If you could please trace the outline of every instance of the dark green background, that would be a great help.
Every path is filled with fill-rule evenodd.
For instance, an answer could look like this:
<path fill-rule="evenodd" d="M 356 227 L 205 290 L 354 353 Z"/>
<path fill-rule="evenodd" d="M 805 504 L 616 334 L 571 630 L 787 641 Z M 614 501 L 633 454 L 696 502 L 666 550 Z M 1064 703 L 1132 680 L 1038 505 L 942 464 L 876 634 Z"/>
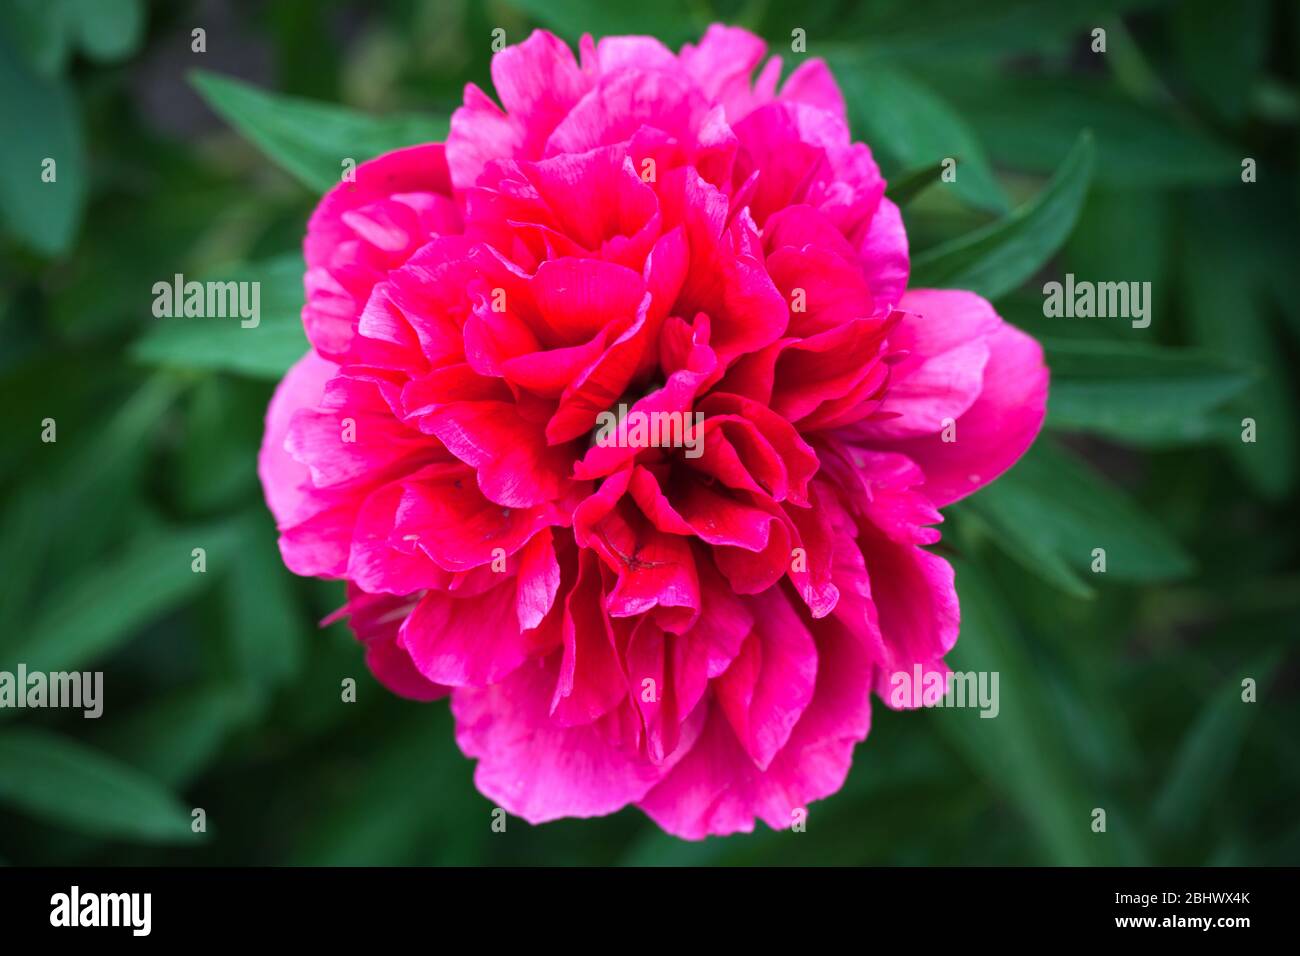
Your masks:
<path fill-rule="evenodd" d="M 746 2 L 663 0 L 639 4 L 537 0 L 490 4 L 427 2 L 142 3 L 138 0 L 16 0 L 0 16 L 0 316 L 0 493 L 0 666 L 105 671 L 105 717 L 0 710 L 0 861 L 8 863 L 803 863 L 1292 864 L 1300 857 L 1296 549 L 1297 405 L 1294 375 L 1300 337 L 1297 234 L 1300 16 L 1294 3 Z M 467 80 L 487 86 L 492 29 L 517 42 L 538 22 L 562 34 L 652 32 L 676 46 L 715 18 L 760 30 L 792 68 L 791 29 L 805 29 L 809 54 L 828 57 L 845 87 L 856 135 L 870 143 L 904 206 L 918 277 L 978 288 L 1045 343 L 1054 377 L 1047 436 L 1003 482 L 948 511 L 943 549 L 955 560 L 965 619 L 953 666 L 1001 673 L 1001 716 L 991 721 L 957 709 L 898 715 L 881 706 L 843 792 L 813 806 L 806 834 L 760 832 L 691 845 L 662 835 L 639 812 L 498 833 L 454 741 L 445 703 L 418 705 L 391 697 L 371 680 L 345 627 L 315 627 L 341 600 L 341 584 L 298 580 L 282 568 L 254 470 L 264 410 L 276 378 L 301 351 L 299 242 L 315 198 L 340 173 L 338 160 L 441 134 Z M 174 275 L 261 280 L 263 325 L 253 334 L 229 320 L 153 319 L 151 286 Z M 1069 272 L 1089 281 L 1151 281 L 1154 321 L 1142 331 L 1119 319 L 1044 319 L 1041 283 Z M 958 183 L 937 183 L 935 165 L 956 156 Z M 58 157 L 57 184 L 38 181 L 44 156 Z M 207 574 L 190 572 L 191 548 L 207 548 Z M 358 703 L 340 703 L 340 681 L 357 678 Z M 190 833 L 192 807 L 206 810 L 209 833 Z M 1107 548 L 1107 574 L 1090 572 L 1092 548 Z M 192 75 L 192 70 L 243 78 L 254 89 Z M 1257 420 L 1258 442 L 1240 442 L 1242 418 Z M 40 442 L 42 419 L 57 420 L 57 443 Z M 1258 182 L 1241 182 L 1242 158 L 1257 160 Z M 206 53 L 190 52 L 192 28 L 206 29 Z M 1241 703 L 1245 677 L 1258 681 L 1258 702 Z M 1106 53 L 1090 50 L 1092 28 L 1106 29 Z M 1095 807 L 1107 810 L 1107 833 L 1091 832 Z"/>

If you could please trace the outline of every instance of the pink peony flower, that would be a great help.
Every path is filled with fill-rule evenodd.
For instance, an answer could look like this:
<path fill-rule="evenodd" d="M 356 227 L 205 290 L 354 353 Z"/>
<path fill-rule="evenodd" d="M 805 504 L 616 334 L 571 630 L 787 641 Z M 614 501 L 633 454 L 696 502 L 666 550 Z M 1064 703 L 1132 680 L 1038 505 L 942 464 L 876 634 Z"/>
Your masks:
<path fill-rule="evenodd" d="M 855 744 L 868 735 L 872 691 L 887 701 L 890 674 L 941 671 L 960 624 L 951 566 L 923 547 L 939 541 L 940 509 L 998 476 L 1029 447 L 1043 420 L 1048 377 L 1039 346 L 968 291 L 909 290 L 906 231 L 867 146 L 850 141 L 842 96 L 823 62 L 807 60 L 778 87 L 780 59 L 763 60 L 765 44 L 744 30 L 715 26 L 677 55 L 650 37 L 583 38 L 578 55 L 545 31 L 496 55 L 491 68 L 501 107 L 470 85 L 445 143 L 414 146 L 369 161 L 322 199 L 307 228 L 304 324 L 312 348 L 282 381 L 269 408 L 258 470 L 292 571 L 347 581 L 347 613 L 376 678 L 395 693 L 422 701 L 450 694 L 460 748 L 477 762 L 477 787 L 505 810 L 533 822 L 602 815 L 635 803 L 667 831 L 688 838 L 791 825 L 798 811 L 842 786 Z M 621 403 L 629 420 L 668 412 L 702 416 L 696 449 L 597 440 L 598 422 Z"/>

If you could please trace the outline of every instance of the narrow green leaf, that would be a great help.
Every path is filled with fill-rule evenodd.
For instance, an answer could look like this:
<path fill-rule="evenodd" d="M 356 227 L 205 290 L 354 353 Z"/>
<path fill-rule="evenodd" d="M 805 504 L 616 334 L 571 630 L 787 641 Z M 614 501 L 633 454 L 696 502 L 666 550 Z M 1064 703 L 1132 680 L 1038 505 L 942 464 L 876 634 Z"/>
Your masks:
<path fill-rule="evenodd" d="M 910 170 L 894 177 L 889 180 L 886 191 L 886 197 L 901 207 L 904 206 L 931 186 L 939 182 L 943 163 L 937 162 L 932 165 Z"/>
<path fill-rule="evenodd" d="M 11 645 L 30 631 L 33 607 L 43 586 L 58 593 L 62 588 L 48 588 L 48 565 L 66 568 L 72 562 L 80 563 L 131 528 L 127 515 L 135 497 L 136 482 L 150 451 L 150 439 L 175 397 L 176 383 L 161 376 L 152 376 L 103 418 L 58 415 L 59 438 L 70 443 L 44 446 L 50 450 L 67 447 L 68 455 L 30 476 L 26 484 L 13 493 L 0 514 L 6 531 L 0 546 L 0 566 L 10 570 L 0 580 L 0 649 Z"/>
<path fill-rule="evenodd" d="M 968 203 L 1000 213 L 1009 209 L 1008 199 L 994 176 L 974 131 L 937 93 L 897 69 L 848 58 L 831 60 L 830 64 L 844 92 L 851 120 L 859 137 L 906 168 L 942 163 L 946 159 L 956 160 L 951 188 Z"/>
<path fill-rule="evenodd" d="M 974 564 L 954 560 L 962 617 L 961 637 L 947 661 L 956 670 L 998 674 L 997 715 L 986 719 L 975 709 L 932 709 L 935 724 L 948 736 L 994 791 L 1004 793 L 1012 800 L 1056 865 L 1081 865 L 1089 862 L 1090 810 L 1097 803 L 1083 795 L 1057 742 L 1051 710 L 1042 696 L 1044 684 L 1027 654 L 1017 625 L 991 583 Z"/>
<path fill-rule="evenodd" d="M 95 742 L 130 765 L 171 787 L 183 787 L 214 759 L 228 735 L 256 713 L 253 696 L 236 688 L 215 685 L 204 687 L 189 687 L 109 723 Z"/>
<path fill-rule="evenodd" d="M 1097 574 L 1092 580 L 1097 583 L 1110 578 L 1141 581 L 1173 579 L 1189 574 L 1194 567 L 1188 555 L 1124 493 L 1107 483 L 1088 466 L 1055 448 L 1050 441 L 1042 439 L 1007 473 L 970 499 L 970 507 L 998 530 L 1018 529 L 996 539 L 1011 555 L 1032 568 L 1039 553 L 1052 553 L 1069 566 L 1091 572 L 1095 549 L 1105 549 L 1106 575 Z M 1033 552 L 1019 551 L 1026 535 L 1033 538 Z M 1050 575 L 1045 575 L 1052 584 L 1061 583 Z"/>
<path fill-rule="evenodd" d="M 1039 537 L 1033 529 L 1010 520 L 1011 516 L 984 504 L 981 494 L 952 506 L 959 521 L 974 523 L 978 529 L 996 541 L 1001 548 L 1025 568 L 1068 595 L 1082 599 L 1091 599 L 1096 593 L 1057 551 L 1051 541 Z"/>
<path fill-rule="evenodd" d="M 1088 189 L 1093 161 L 1092 138 L 1086 133 L 1080 136 L 1073 150 L 1041 193 L 1003 219 L 917 256 L 913 261 L 911 285 L 969 289 L 989 299 L 994 299 L 1016 288 L 1042 266 L 1061 245 L 1070 233 Z"/>
<path fill-rule="evenodd" d="M 1233 769 L 1260 704 L 1243 701 L 1241 681 L 1246 676 L 1255 681 L 1257 692 L 1270 679 L 1279 662 L 1276 654 L 1257 660 L 1217 688 L 1210 701 L 1200 708 L 1200 713 L 1183 738 L 1168 774 L 1151 809 L 1152 823 L 1166 833 L 1191 836 L 1191 832 L 1202 820 L 1232 776 Z"/>
<path fill-rule="evenodd" d="M 48 506 L 43 518 L 54 537 L 46 545 L 64 580 L 72 580 L 76 573 L 70 569 L 81 566 L 89 556 L 104 554 L 104 549 L 124 541 L 137 531 L 146 470 L 180 385 L 169 375 L 151 375 L 118 404 L 109 408 L 112 413 L 101 419 L 88 411 L 67 421 L 60 419 L 59 441 L 70 439 L 67 457 L 61 460 L 47 482 L 45 500 Z M 0 633 L 0 646 L 7 637 Z"/>
<path fill-rule="evenodd" d="M 1182 264 L 1182 278 L 1188 322 L 1193 340 L 1203 349 L 1247 363 L 1263 372 L 1229 406 L 1233 414 L 1228 427 L 1221 433 L 1225 449 L 1247 482 L 1261 494 L 1276 501 L 1285 498 L 1300 474 L 1300 415 L 1294 395 L 1292 365 L 1260 305 L 1265 296 L 1253 274 L 1254 250 L 1243 252 L 1236 247 L 1249 232 L 1249 221 L 1227 204 L 1197 208 L 1193 213 Z M 1243 441 L 1243 423 L 1248 419 L 1254 422 L 1254 441 Z M 1223 262 L 1236 262 L 1237 268 L 1224 270 Z"/>
<path fill-rule="evenodd" d="M 485 841 L 491 841 L 491 805 L 477 795 L 470 783 L 470 773 L 452 741 L 449 714 L 445 708 L 408 712 L 408 719 L 386 726 L 386 744 L 365 761 L 365 773 L 352 773 L 333 799 L 315 803 L 311 817 L 305 821 L 291 860 L 296 865 L 327 866 L 362 866 L 382 863 L 433 864 L 485 857 Z M 465 825 L 477 814 L 483 826 Z M 376 800 L 386 808 L 383 813 L 375 813 Z M 518 821 L 510 820 L 508 826 L 513 830 Z"/>
<path fill-rule="evenodd" d="M 164 534 L 148 533 L 124 548 L 122 554 L 84 571 L 82 578 L 70 582 L 51 599 L 51 607 L 36 616 L 30 628 L 9 639 L 0 657 L 6 664 L 25 663 L 31 671 L 75 670 L 104 656 L 134 636 L 135 631 L 181 603 L 213 581 L 233 558 L 236 533 L 229 525 L 172 531 Z M 207 572 L 194 572 L 192 550 L 205 548 Z"/>
<path fill-rule="evenodd" d="M 1212 420 L 1208 414 L 1251 384 L 1253 377 L 1249 368 L 1239 361 L 1193 350 L 1100 341 L 1052 340 L 1043 342 L 1052 376 L 1047 423 L 1052 428 L 1087 432 L 1144 444 L 1203 441 L 1221 421 Z"/>
<path fill-rule="evenodd" d="M 228 270 L 208 277 L 212 281 L 258 282 L 259 286 L 259 324 L 247 327 L 239 317 L 162 318 L 132 346 L 132 355 L 141 361 L 162 366 L 232 372 L 277 381 L 309 348 L 300 317 L 304 297 L 303 286 L 304 265 L 301 256 L 295 253 Z"/>
<path fill-rule="evenodd" d="M 4 533 L 0 538 L 0 567 L 6 570 L 0 577 L 0 634 L 11 632 L 23 618 L 30 603 L 46 547 L 49 531 L 44 519 L 53 508 L 47 493 L 39 484 L 33 482 L 22 486 L 10 495 L 2 510 Z"/>
<path fill-rule="evenodd" d="M 256 452 L 261 443 L 266 405 L 266 391 L 262 384 L 221 376 L 206 376 L 188 392 L 183 411 L 183 439 L 178 448 L 174 476 L 180 509 L 186 514 L 204 515 L 236 508 L 253 496 L 261 507 L 260 485 L 257 476 Z"/>
<path fill-rule="evenodd" d="M 996 166 L 1045 174 L 1062 164 L 1079 132 L 1086 129 L 1095 136 L 1097 153 L 1096 179 L 1099 184 L 1119 190 L 1136 191 L 1203 184 L 1229 186 L 1240 181 L 1240 153 L 1167 109 L 1135 102 L 1108 80 L 1050 75 L 1016 75 L 1003 72 L 941 69 L 926 72 L 923 77 L 945 94 L 970 125 L 979 132 Z"/>
<path fill-rule="evenodd" d="M 1059 49 L 1086 27 L 1094 26 L 1104 15 L 1153 5 L 1160 0 L 1096 0 L 1087 4 L 1044 3 L 1039 0 L 986 0 L 977 4 L 962 0 L 930 0 L 924 4 L 909 0 L 875 0 L 845 5 L 828 5 L 833 17 L 828 45 L 838 45 L 850 37 L 865 56 L 912 63 L 922 60 L 944 62 L 961 57 Z M 804 4 L 773 4 L 783 22 L 802 23 L 819 11 Z"/>
<path fill-rule="evenodd" d="M 311 619 L 296 599 L 292 576 L 284 566 L 277 548 L 275 527 L 263 508 L 244 520 L 241 527 L 240 557 L 224 582 L 225 599 L 230 612 L 229 636 L 238 668 L 249 686 L 273 687 L 298 675 L 308 637 L 304 624 Z"/>
<path fill-rule="evenodd" d="M 78 107 L 70 86 L 62 79 L 40 77 L 13 52 L 6 37 L 0 34 L 0 128 L 6 131 L 4 148 L 0 150 L 0 218 L 10 232 L 42 254 L 52 256 L 68 252 L 79 229 L 87 191 L 87 178 Z"/>
<path fill-rule="evenodd" d="M 0 801 L 15 807 L 30 816 L 86 834 L 144 842 L 191 842 L 199 839 L 191 830 L 190 814 L 174 795 L 137 771 L 73 740 L 49 732 L 13 729 L 0 733 Z"/>
<path fill-rule="evenodd" d="M 1215 0 L 1180 0 L 1170 17 L 1172 38 L 1186 78 L 1197 94 L 1211 106 L 1220 117 L 1237 124 L 1245 118 L 1254 84 L 1269 46 L 1271 5 L 1264 0 L 1241 0 L 1233 6 L 1231 29 L 1224 30 L 1223 7 Z"/>
<path fill-rule="evenodd" d="M 1139 341 L 1154 340 L 1172 316 L 1175 293 L 1167 281 L 1168 266 L 1173 257 L 1170 241 L 1177 204 L 1165 192 L 1094 188 L 1089 193 L 1074 229 L 1059 256 L 1060 264 L 1078 279 L 1097 281 L 1150 281 L 1151 323 L 1146 329 L 1137 329 L 1121 319 L 1100 321 L 1107 326 L 1103 333 Z M 1034 289 L 1041 308 L 1043 300 L 1039 289 Z M 1062 325 L 1060 318 L 1050 321 Z"/>
<path fill-rule="evenodd" d="M 272 159 L 314 191 L 323 192 L 340 182 L 346 159 L 362 162 L 389 150 L 444 139 L 448 122 L 419 114 L 373 117 L 333 105 L 269 93 L 241 81 L 200 70 L 191 75 L 191 82 L 211 107 Z"/>

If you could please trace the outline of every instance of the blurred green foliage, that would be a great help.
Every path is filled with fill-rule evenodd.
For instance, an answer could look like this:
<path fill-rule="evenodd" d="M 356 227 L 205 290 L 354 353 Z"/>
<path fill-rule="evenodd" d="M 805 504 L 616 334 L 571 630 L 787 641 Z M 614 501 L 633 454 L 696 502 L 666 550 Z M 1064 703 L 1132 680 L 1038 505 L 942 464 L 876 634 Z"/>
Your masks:
<path fill-rule="evenodd" d="M 1046 4 L 1029 0 L 809 2 L 667 0 L 633 6 L 581 0 L 311 2 L 16 0 L 0 11 L 0 277 L 1 487 L 0 668 L 103 669 L 106 716 L 0 709 L 0 860 L 13 863 L 1292 864 L 1300 860 L 1297 511 L 1298 202 L 1300 9 L 1282 0 Z M 898 715 L 883 708 L 842 792 L 812 808 L 807 834 L 767 832 L 690 844 L 664 836 L 637 812 L 494 834 L 443 704 L 417 706 L 380 690 L 343 625 L 314 626 L 342 602 L 339 584 L 295 579 L 281 566 L 254 469 L 262 421 L 274 381 L 302 350 L 300 239 L 315 197 L 339 176 L 338 161 L 441 135 L 467 81 L 488 87 L 492 30 L 518 41 L 536 24 L 565 35 L 649 32 L 677 45 L 719 19 L 762 32 L 790 69 L 811 54 L 830 60 L 845 90 L 856 135 L 871 144 L 906 212 L 917 281 L 977 288 L 1044 343 L 1054 375 L 1047 436 L 1005 479 L 948 511 L 942 550 L 954 560 L 965 619 L 953 666 L 1001 673 L 999 718 L 953 709 Z M 178 273 L 262 281 L 260 327 L 153 319 L 151 286 Z M 1095 281 L 1151 281 L 1154 321 L 1142 330 L 1123 320 L 1044 318 L 1041 284 L 1069 273 Z M 39 181 L 43 158 L 57 157 L 57 184 Z M 958 183 L 938 181 L 946 157 L 958 158 Z M 340 682 L 357 678 L 358 702 L 340 703 Z M 192 548 L 207 549 L 207 573 L 191 573 Z M 1258 703 L 1241 703 L 1242 679 L 1258 682 Z M 193 807 L 206 810 L 208 833 L 191 833 Z M 1093 548 L 1107 548 L 1107 573 L 1093 573 Z M 1257 442 L 1240 441 L 1244 417 L 1257 421 Z M 806 31 L 807 53 L 790 53 L 793 30 Z M 57 443 L 40 441 L 44 419 L 57 421 Z M 1107 810 L 1107 833 L 1091 832 L 1096 807 Z M 1241 181 L 1244 158 L 1256 160 L 1257 182 Z M 207 50 L 193 53 L 191 30 L 202 27 Z M 1106 30 L 1106 52 L 1092 51 L 1094 29 Z"/>

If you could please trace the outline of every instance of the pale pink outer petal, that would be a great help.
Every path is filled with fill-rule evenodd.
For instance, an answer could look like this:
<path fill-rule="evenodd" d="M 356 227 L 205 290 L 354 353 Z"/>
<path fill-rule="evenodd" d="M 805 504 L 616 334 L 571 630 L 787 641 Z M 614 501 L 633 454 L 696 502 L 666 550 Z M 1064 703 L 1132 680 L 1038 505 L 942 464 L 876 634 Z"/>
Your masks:
<path fill-rule="evenodd" d="M 359 239 L 357 230 L 383 242 L 384 230 L 373 223 L 374 231 L 366 228 L 368 220 L 356 218 L 360 209 L 400 198 L 415 205 L 406 212 L 410 219 L 438 232 L 459 224 L 459 216 L 449 196 L 451 188 L 443 143 L 430 143 L 394 150 L 356 166 L 353 180 L 339 182 L 323 197 L 310 218 L 303 246 L 307 269 L 304 279 L 306 294 L 302 317 L 306 334 L 317 350 L 342 360 L 355 338 L 357 322 L 382 268 L 394 267 L 420 243 L 416 236 L 398 235 L 396 248 L 383 250 Z M 428 215 L 423 220 L 414 211 L 414 206 L 424 207 Z"/>
<path fill-rule="evenodd" d="M 306 518 L 312 510 L 310 477 L 307 466 L 294 459 L 285 448 L 285 442 L 294 413 L 303 408 L 313 408 L 320 403 L 327 382 L 337 373 L 339 366 L 322 358 L 313 351 L 308 351 L 286 374 L 277 387 L 267 410 L 265 430 L 258 458 L 258 472 L 268 505 L 280 529 Z"/>
<path fill-rule="evenodd" d="M 423 702 L 438 700 L 448 695 L 451 688 L 430 682 L 419 673 L 407 652 L 393 641 L 371 643 L 365 650 L 365 662 L 377 681 L 393 693 L 408 699 Z"/>
<path fill-rule="evenodd" d="M 672 51 L 659 40 L 651 36 L 603 36 L 595 45 L 597 65 L 601 73 L 610 73 L 622 68 L 655 69 L 673 71 L 680 67 Z"/>
<path fill-rule="evenodd" d="M 710 101 L 723 104 L 727 111 L 728 119 L 734 122 L 753 106 L 750 91 L 751 75 L 766 51 L 766 42 L 759 37 L 742 28 L 713 24 L 707 30 L 698 45 L 687 44 L 683 46 L 680 56 L 681 67 L 695 82 Z"/>
<path fill-rule="evenodd" d="M 660 71 L 626 69 L 602 78 L 554 127 L 545 143 L 544 156 L 551 157 L 566 153 L 580 153 L 628 140 L 643 126 L 650 126 L 681 138 L 694 138 L 708 109 L 708 103 L 693 84 L 681 76 Z"/>
<path fill-rule="evenodd" d="M 507 583 L 470 597 L 459 597 L 433 590 L 428 591 L 402 625 L 397 643 L 409 654 L 417 670 L 430 682 L 451 686 L 480 686 L 499 682 L 523 663 L 534 649 L 533 632 L 521 631 L 518 625 L 514 587 Z"/>
<path fill-rule="evenodd" d="M 304 254 L 308 267 L 327 265 L 332 254 L 340 243 L 352 238 L 354 232 L 342 221 L 349 212 L 370 203 L 399 194 L 424 192 L 450 196 L 451 188 L 443 144 L 430 143 L 409 146 L 386 153 L 358 165 L 353 179 L 339 182 L 323 197 L 310 218 L 304 244 Z"/>
<path fill-rule="evenodd" d="M 397 695 L 422 702 L 440 699 L 449 693 L 450 688 L 427 681 L 416 669 L 409 655 L 397 642 L 400 625 L 410 611 L 413 599 L 365 593 L 350 583 L 347 590 L 348 603 L 323 623 L 327 623 L 346 615 L 356 637 L 365 647 L 366 664 L 378 682 Z"/>
<path fill-rule="evenodd" d="M 874 667 L 864 643 L 832 619 L 814 623 L 819 660 L 815 694 L 789 739 L 764 772 L 759 770 L 742 748 L 720 708 L 714 702 L 700 737 L 667 777 L 637 803 L 663 830 L 682 838 L 696 840 L 712 835 L 752 832 L 756 816 L 775 829 L 790 829 L 797 811 L 807 811 L 809 803 L 835 793 L 845 783 L 855 744 L 866 738 L 870 725 L 870 686 Z"/>
<path fill-rule="evenodd" d="M 921 290 L 905 294 L 907 309 L 889 338 L 889 350 L 905 352 L 906 356 L 892 365 L 889 390 L 879 411 L 892 417 L 861 426 L 861 435 L 883 439 L 913 438 L 942 432 L 946 420 L 955 421 L 977 401 L 984 387 L 984 373 L 990 355 L 986 339 L 1000 330 L 1004 324 L 988 302 L 972 293 L 957 291 Z"/>
<path fill-rule="evenodd" d="M 485 165 L 495 159 L 538 158 L 545 140 L 594 81 L 579 66 L 567 44 L 547 31 L 536 30 L 522 43 L 505 48 L 492 58 L 491 71 L 495 87 L 504 107 L 504 114 L 486 95 L 472 85 L 466 88 L 465 104 L 453 113 L 447 144 L 447 159 L 453 182 L 458 189 L 468 188 L 477 180 Z"/>
<path fill-rule="evenodd" d="M 453 112 L 447 141 L 446 156 L 454 185 L 460 190 L 473 186 L 485 167 L 494 160 L 507 158 L 518 155 L 523 138 L 523 131 L 497 105 L 490 97 L 475 85 L 469 84 L 465 88 L 464 103 Z"/>
<path fill-rule="evenodd" d="M 1033 442 L 1041 428 L 1045 416 L 1049 374 L 1040 344 L 1031 336 L 1000 320 L 983 338 L 989 353 L 978 398 L 955 421 L 955 441 L 944 442 L 942 433 L 906 439 L 872 442 L 878 448 L 902 452 L 920 465 L 927 479 L 922 491 L 940 508 L 972 493 L 1010 468 Z M 924 308 L 927 321 L 940 328 L 969 323 L 971 312 L 992 309 L 973 292 L 925 290 L 904 295 L 903 309 Z"/>
<path fill-rule="evenodd" d="M 566 817 L 583 818 L 608 814 L 642 798 L 675 764 L 675 760 L 694 740 L 695 731 L 664 764 L 656 765 L 618 747 L 606 723 L 617 718 L 613 713 L 594 723 L 561 728 L 550 719 L 549 710 L 557 676 L 559 654 L 543 660 L 527 662 L 501 683 L 485 688 L 458 688 L 452 691 L 451 706 L 456 722 L 456 740 L 467 757 L 479 759 L 474 779 L 480 792 L 510 813 L 535 824 Z"/>
<path fill-rule="evenodd" d="M 815 57 L 800 64 L 790 75 L 781 88 L 780 99 L 803 103 L 831 112 L 847 124 L 848 120 L 845 101 L 839 87 L 826 63 Z"/>
<path fill-rule="evenodd" d="M 960 628 L 960 610 L 952 566 L 942 557 L 912 544 L 893 541 L 882 537 L 864 536 L 860 541 L 880 631 L 887 658 L 880 663 L 885 671 L 910 670 L 915 663 L 927 665 L 940 660 L 955 646 Z"/>
<path fill-rule="evenodd" d="M 907 285 L 910 266 L 908 241 L 900 210 L 891 200 L 882 197 L 867 229 L 858 245 L 858 253 L 877 309 L 881 312 L 898 307 Z"/>

